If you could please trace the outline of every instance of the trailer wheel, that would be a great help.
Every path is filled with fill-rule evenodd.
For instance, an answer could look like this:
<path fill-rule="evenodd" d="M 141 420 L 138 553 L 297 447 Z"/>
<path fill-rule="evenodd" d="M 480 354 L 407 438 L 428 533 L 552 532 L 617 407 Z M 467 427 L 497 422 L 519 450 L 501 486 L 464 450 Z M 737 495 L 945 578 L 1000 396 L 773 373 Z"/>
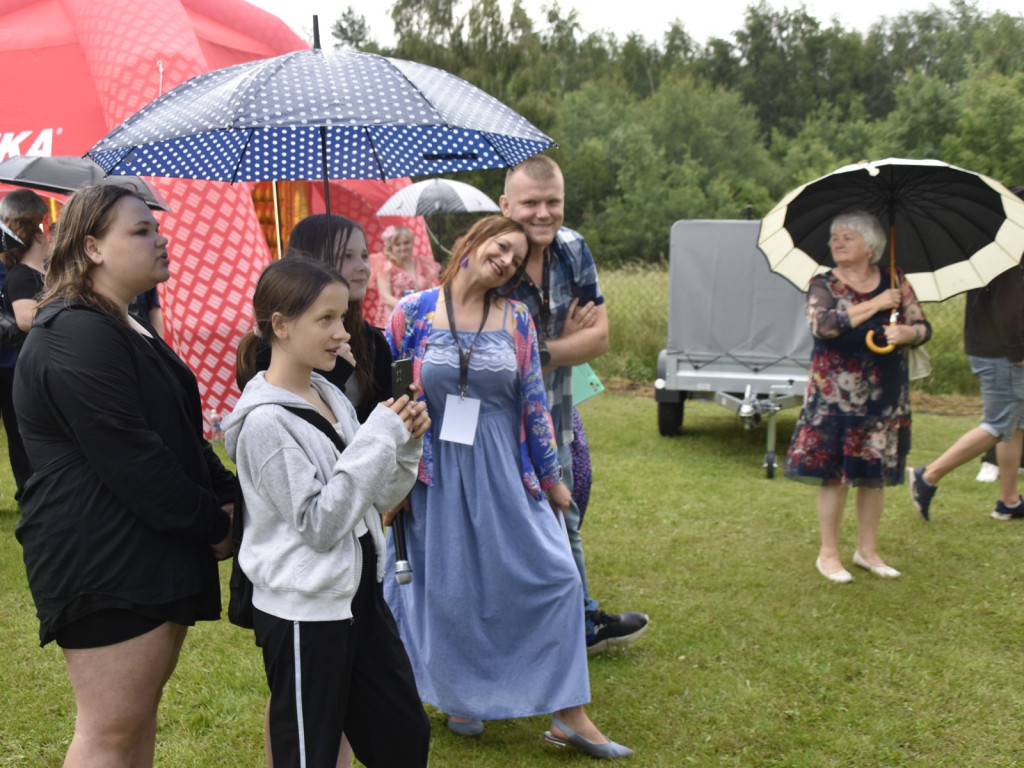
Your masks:
<path fill-rule="evenodd" d="M 681 435 L 684 412 L 684 408 L 685 400 L 678 402 L 660 402 L 657 404 L 658 408 L 658 423 L 659 433 L 663 436 L 676 436 Z"/>
<path fill-rule="evenodd" d="M 765 457 L 765 467 L 767 479 L 773 479 L 776 465 L 776 453 L 772 451 L 767 453 Z"/>

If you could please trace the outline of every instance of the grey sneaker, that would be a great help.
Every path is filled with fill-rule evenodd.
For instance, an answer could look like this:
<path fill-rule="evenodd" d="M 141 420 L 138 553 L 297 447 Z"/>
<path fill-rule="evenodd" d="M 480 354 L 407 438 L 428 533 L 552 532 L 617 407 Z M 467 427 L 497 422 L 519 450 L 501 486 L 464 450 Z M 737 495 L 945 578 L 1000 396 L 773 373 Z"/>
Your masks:
<path fill-rule="evenodd" d="M 992 519 L 1004 521 L 1018 519 L 1024 519 L 1024 498 L 1019 497 L 1017 505 L 1013 507 L 1009 507 L 1003 503 L 1001 499 L 997 501 L 995 509 L 991 514 Z"/>
<path fill-rule="evenodd" d="M 907 468 L 907 479 L 911 497 L 914 507 L 925 521 L 930 521 L 929 510 L 931 501 L 937 490 L 937 486 L 928 484 L 923 477 L 925 467 Z"/>

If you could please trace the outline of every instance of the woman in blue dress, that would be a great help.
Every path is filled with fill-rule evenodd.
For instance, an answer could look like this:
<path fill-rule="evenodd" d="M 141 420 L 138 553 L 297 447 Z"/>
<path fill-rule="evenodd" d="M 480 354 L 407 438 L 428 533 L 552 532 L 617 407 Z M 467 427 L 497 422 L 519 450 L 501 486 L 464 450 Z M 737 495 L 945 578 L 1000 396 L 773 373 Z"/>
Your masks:
<path fill-rule="evenodd" d="M 876 217 L 864 212 L 843 213 L 832 222 L 830 246 L 835 268 L 810 280 L 806 303 L 807 318 L 815 340 L 804 406 L 797 421 L 785 465 L 786 477 L 819 485 L 818 512 L 822 545 L 815 565 L 820 574 L 834 583 L 850 583 L 853 579 L 839 559 L 840 522 L 850 486 L 856 488 L 858 542 L 852 558 L 855 565 L 883 578 L 897 578 L 901 573 L 885 564 L 876 551 L 877 534 L 884 507 L 885 486 L 903 483 L 911 426 L 907 350 L 930 339 L 931 329 L 909 283 L 897 272 L 900 287 L 893 289 L 889 269 L 878 265 L 887 240 Z M 878 354 L 867 347 L 866 336 L 871 331 L 897 348 L 889 354 Z M 888 325 L 891 310 L 899 311 L 899 323 Z"/>
<path fill-rule="evenodd" d="M 590 699 L 580 580 L 569 546 L 562 514 L 571 497 L 561 480 L 556 447 L 545 395 L 534 328 L 526 306 L 502 297 L 496 290 L 523 271 L 528 242 L 523 227 L 499 215 L 477 221 L 460 243 L 437 288 L 404 297 L 391 316 L 387 332 L 395 358 L 412 358 L 414 378 L 427 402 L 432 425 L 424 439 L 424 455 L 404 520 L 407 556 L 414 574 L 410 584 L 399 585 L 392 576 L 395 566 L 394 537 L 389 537 L 385 596 L 393 612 L 413 666 L 421 699 L 447 713 L 449 728 L 460 735 L 477 736 L 483 732 L 483 721 L 554 713 L 546 740 L 603 758 L 627 757 L 632 751 L 607 739 L 588 718 L 583 707 Z"/>

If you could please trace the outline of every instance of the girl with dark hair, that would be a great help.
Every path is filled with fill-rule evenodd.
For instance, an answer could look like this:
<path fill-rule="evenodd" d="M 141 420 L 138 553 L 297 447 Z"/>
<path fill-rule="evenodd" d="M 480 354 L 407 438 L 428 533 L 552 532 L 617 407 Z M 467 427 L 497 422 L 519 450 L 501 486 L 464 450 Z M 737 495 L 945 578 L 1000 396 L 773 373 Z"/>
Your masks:
<path fill-rule="evenodd" d="M 231 555 L 230 528 L 234 481 L 203 437 L 200 397 L 195 376 L 162 340 L 128 315 L 130 300 L 169 277 L 168 241 L 141 197 L 123 186 L 93 186 L 74 193 L 64 209 L 39 308 L 16 367 L 14 397 L 22 435 L 34 472 L 24 488 L 18 533 L 45 644 L 55 639 L 63 650 L 77 706 L 74 732 L 64 765 L 153 766 L 158 702 L 175 667 L 189 625 L 220 617 L 220 585 L 217 561 Z"/>
<path fill-rule="evenodd" d="M 349 339 L 344 320 L 351 305 L 348 285 L 336 270 L 309 258 L 288 258 L 269 264 L 259 279 L 252 302 L 257 323 L 239 345 L 237 376 L 244 393 L 224 425 L 226 449 L 236 465 L 245 502 L 244 531 L 238 562 L 253 584 L 254 630 L 263 654 L 271 697 L 269 707 L 270 756 L 276 768 L 336 765 L 343 730 L 359 760 L 369 768 L 426 766 L 430 731 L 409 663 L 381 591 L 384 545 L 381 514 L 402 500 L 414 481 L 424 433 L 430 423 L 424 405 L 405 396 L 378 404 L 362 426 L 345 395 L 315 370 L 331 371 Z M 256 347 L 261 340 L 270 344 L 270 360 L 266 371 L 256 371 Z"/>
<path fill-rule="evenodd" d="M 351 352 L 340 355 L 334 368 L 327 371 L 316 371 L 345 393 L 355 407 L 360 422 L 364 422 L 379 402 L 392 397 L 390 371 L 392 360 L 390 348 L 382 332 L 363 319 L 361 306 L 370 278 L 365 233 L 356 222 L 337 214 L 332 214 L 329 222 L 326 214 L 316 214 L 299 221 L 291 232 L 285 258 L 307 257 L 337 269 L 349 285 L 349 305 L 346 315 L 346 328 L 349 332 L 348 348 Z M 262 369 L 268 367 L 270 356 L 269 346 L 261 344 L 257 357 L 257 366 Z M 329 237 L 333 239 L 333 246 L 328 242 Z"/>

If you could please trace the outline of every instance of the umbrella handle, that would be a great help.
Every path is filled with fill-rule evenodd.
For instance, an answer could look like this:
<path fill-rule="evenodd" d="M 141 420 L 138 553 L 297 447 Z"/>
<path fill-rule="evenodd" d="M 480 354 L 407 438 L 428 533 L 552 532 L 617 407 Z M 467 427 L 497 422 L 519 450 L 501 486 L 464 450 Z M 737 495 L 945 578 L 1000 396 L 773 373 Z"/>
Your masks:
<path fill-rule="evenodd" d="M 873 352 L 877 354 L 888 354 L 895 350 L 895 345 L 890 343 L 883 347 L 875 343 L 874 338 L 874 330 L 869 330 L 865 339 L 866 346 Z M 897 288 L 897 282 L 895 263 L 894 227 L 890 226 L 890 235 L 889 239 L 890 249 L 890 268 L 891 288 Z M 896 324 L 898 319 L 898 308 L 894 308 L 891 313 L 889 322 L 890 326 Z"/>
<path fill-rule="evenodd" d="M 873 352 L 877 354 L 890 354 L 895 348 L 895 344 L 890 343 L 885 346 L 880 346 L 874 342 L 874 330 L 869 330 L 865 339 L 866 346 Z"/>

